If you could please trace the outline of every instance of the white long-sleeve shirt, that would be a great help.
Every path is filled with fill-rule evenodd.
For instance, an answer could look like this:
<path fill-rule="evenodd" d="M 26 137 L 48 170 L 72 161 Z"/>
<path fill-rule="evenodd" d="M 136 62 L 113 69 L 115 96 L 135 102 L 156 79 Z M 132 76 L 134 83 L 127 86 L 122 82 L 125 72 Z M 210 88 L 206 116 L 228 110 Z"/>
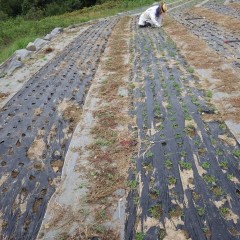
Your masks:
<path fill-rule="evenodd" d="M 161 27 L 162 19 L 162 14 L 159 14 L 158 18 L 156 15 L 157 9 L 160 6 L 158 5 L 154 6 L 149 8 L 144 12 L 140 15 L 139 22 L 138 24 L 141 25 L 145 25 L 146 22 L 148 22 L 152 25 L 154 25 L 158 27 Z"/>

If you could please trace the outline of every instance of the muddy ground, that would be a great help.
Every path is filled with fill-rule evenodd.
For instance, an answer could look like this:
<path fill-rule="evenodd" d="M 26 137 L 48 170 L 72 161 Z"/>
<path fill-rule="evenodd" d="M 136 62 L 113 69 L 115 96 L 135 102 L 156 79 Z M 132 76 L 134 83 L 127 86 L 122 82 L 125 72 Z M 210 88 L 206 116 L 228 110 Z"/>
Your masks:
<path fill-rule="evenodd" d="M 169 10 L 164 19 L 163 28 L 138 28 L 138 10 L 82 25 L 67 28 L 40 51 L 24 62 L 24 66 L 10 75 L 0 79 L 1 92 L 0 97 L 0 154 L 0 217 L 1 239 L 147 239 L 240 239 L 240 222 L 239 217 L 240 199 L 240 120 L 239 116 L 240 72 L 240 43 L 236 41 L 239 37 L 239 2 L 226 4 L 222 1 L 177 1 L 169 5 Z"/>

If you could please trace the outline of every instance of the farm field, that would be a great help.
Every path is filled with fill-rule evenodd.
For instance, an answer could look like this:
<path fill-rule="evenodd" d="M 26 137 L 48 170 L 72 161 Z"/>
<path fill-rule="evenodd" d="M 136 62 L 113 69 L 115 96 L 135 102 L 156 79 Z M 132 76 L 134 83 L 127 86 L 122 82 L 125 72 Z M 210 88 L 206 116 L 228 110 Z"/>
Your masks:
<path fill-rule="evenodd" d="M 0 173 L 0 239 L 123 239 L 127 240 L 186 239 L 240 239 L 240 233 L 240 108 L 240 43 L 239 39 L 240 13 L 240 0 L 230 3 L 220 0 L 183 0 L 168 3 L 168 12 L 164 18 L 162 28 L 138 28 L 139 9 L 72 27 L 60 34 L 34 56 L 25 61 L 23 67 L 15 70 L 11 75 L 0 78 Z"/>

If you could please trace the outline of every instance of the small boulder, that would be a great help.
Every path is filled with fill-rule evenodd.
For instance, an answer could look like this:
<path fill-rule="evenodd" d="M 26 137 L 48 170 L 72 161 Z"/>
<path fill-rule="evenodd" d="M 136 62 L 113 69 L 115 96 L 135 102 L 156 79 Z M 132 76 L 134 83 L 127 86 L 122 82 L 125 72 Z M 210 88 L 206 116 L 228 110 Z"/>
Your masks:
<path fill-rule="evenodd" d="M 21 50 L 16 50 L 14 54 L 14 56 L 19 56 L 20 59 L 18 60 L 23 60 L 32 53 L 31 52 L 31 51 L 26 50 L 28 49 L 19 49 Z"/>
<path fill-rule="evenodd" d="M 16 68 L 19 68 L 23 66 L 23 63 L 20 61 L 21 59 L 20 55 L 17 55 L 13 57 L 10 62 L 7 69 L 6 68 L 7 75 L 11 75 Z"/>
<path fill-rule="evenodd" d="M 35 43 L 29 42 L 26 48 L 28 51 L 36 51 L 36 46 L 33 44 Z"/>
<path fill-rule="evenodd" d="M 51 34 L 47 34 L 43 39 L 49 41 L 50 41 L 52 37 Z"/>
<path fill-rule="evenodd" d="M 51 32 L 51 34 L 50 32 L 51 36 L 54 36 L 64 31 L 63 30 L 63 29 L 59 27 L 58 28 L 54 28 Z"/>
<path fill-rule="evenodd" d="M 35 44 L 36 48 L 37 51 L 41 49 L 45 44 L 49 42 L 49 41 L 42 39 L 38 38 L 34 41 L 34 46 Z"/>

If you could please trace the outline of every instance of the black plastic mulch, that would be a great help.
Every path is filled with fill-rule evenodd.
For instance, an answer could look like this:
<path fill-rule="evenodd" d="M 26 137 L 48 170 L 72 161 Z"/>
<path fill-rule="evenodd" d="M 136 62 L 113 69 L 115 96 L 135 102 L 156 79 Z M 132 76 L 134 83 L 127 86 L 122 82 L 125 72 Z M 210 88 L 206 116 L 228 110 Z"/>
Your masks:
<path fill-rule="evenodd" d="M 194 74 L 193 69 L 189 67 L 172 42 L 162 30 L 150 28 L 141 29 L 137 27 L 137 17 L 133 22 L 134 35 L 133 50 L 135 58 L 133 72 L 135 89 L 133 90 L 134 102 L 132 114 L 136 115 L 138 131 L 141 142 L 141 149 L 133 163 L 136 167 L 130 170 L 129 185 L 132 189 L 128 197 L 127 216 L 125 228 L 125 239 L 164 239 L 168 231 L 165 227 L 166 219 L 176 224 L 174 228 L 184 230 L 186 238 L 197 239 L 239 239 L 240 227 L 239 214 L 240 204 L 239 163 L 240 145 L 232 146 L 219 139 L 219 134 L 234 138 L 224 123 L 216 121 L 206 122 L 202 120 L 202 115 L 214 114 L 215 110 L 208 101 L 211 93 L 195 88 L 199 80 Z M 150 218 L 160 223 L 149 227 L 147 223 Z M 235 223 L 232 217 L 235 213 Z M 184 181 L 183 176 L 187 177 Z"/>
<path fill-rule="evenodd" d="M 0 171 L 2 183 L 0 187 L 0 214 L 2 221 L 1 239 L 34 239 L 40 227 L 46 208 L 47 203 L 55 190 L 54 179 L 61 176 L 61 167 L 57 172 L 52 164 L 54 160 L 58 161 L 58 166 L 64 165 L 63 163 L 75 125 L 69 116 L 63 116 L 58 110 L 58 105 L 65 101 L 76 108 L 80 108 L 84 103 L 86 94 L 93 78 L 99 62 L 113 28 L 118 20 L 115 19 L 101 21 L 93 25 L 82 33 L 57 56 L 51 62 L 36 73 L 25 85 L 3 108 L 0 112 L 0 128 L 1 132 L 0 139 L 0 162 L 1 166 Z M 27 151 L 37 136 L 40 136 L 46 146 L 40 159 L 42 167 L 33 160 L 30 160 L 27 155 Z M 50 130 L 56 129 L 54 133 Z"/>
<path fill-rule="evenodd" d="M 197 19 L 202 16 L 186 13 L 182 10 L 178 9 L 171 13 L 172 17 L 177 21 L 186 27 L 189 31 L 203 40 L 208 44 L 210 48 L 211 48 L 217 52 L 222 56 L 232 62 L 232 66 L 238 69 L 240 68 L 240 42 L 237 41 L 240 37 L 239 31 L 232 32 L 227 29 L 221 27 L 217 24 L 206 19 Z M 220 7 L 226 7 L 222 4 L 218 3 L 219 4 L 211 5 L 211 10 L 217 12 Z M 232 12 L 227 8 L 225 12 L 226 15 L 232 16 Z M 234 41 L 227 43 L 224 41 Z"/>

